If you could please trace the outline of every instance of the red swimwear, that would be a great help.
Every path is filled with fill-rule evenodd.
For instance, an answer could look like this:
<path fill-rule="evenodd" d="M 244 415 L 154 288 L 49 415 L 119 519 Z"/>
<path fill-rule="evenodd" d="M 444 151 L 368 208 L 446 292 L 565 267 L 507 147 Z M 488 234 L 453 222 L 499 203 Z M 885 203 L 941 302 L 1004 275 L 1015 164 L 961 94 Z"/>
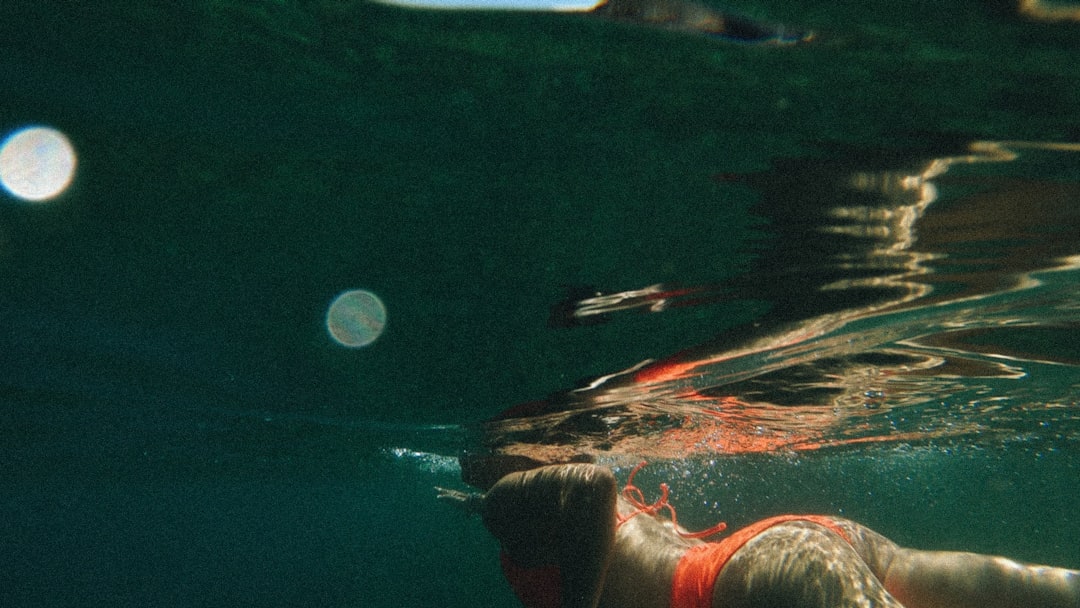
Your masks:
<path fill-rule="evenodd" d="M 755 522 L 719 541 L 693 546 L 678 562 L 673 578 L 670 608 L 711 608 L 713 591 L 716 579 L 732 555 L 753 538 L 774 525 L 794 521 L 812 522 L 832 530 L 846 541 L 851 542 L 844 530 L 830 517 L 816 515 L 780 515 Z M 504 575 L 522 604 L 528 608 L 562 608 L 562 584 L 560 568 L 554 564 L 529 568 L 523 567 L 514 562 L 505 552 L 500 552 L 500 561 Z"/>
<path fill-rule="evenodd" d="M 759 521 L 741 529 L 720 541 L 699 545 L 692 548 L 683 556 L 677 564 L 672 585 L 670 608 L 711 608 L 714 584 L 720 572 L 734 553 L 750 540 L 765 530 L 777 524 L 794 521 L 806 521 L 821 525 L 833 531 L 850 543 L 849 539 L 843 529 L 831 518 L 817 515 L 781 515 Z"/>
<path fill-rule="evenodd" d="M 549 565 L 532 568 L 525 568 L 515 563 L 505 552 L 500 552 L 500 561 L 504 575 L 514 592 L 525 607 L 530 608 L 561 608 L 562 604 L 561 581 L 561 573 L 558 565 Z"/>

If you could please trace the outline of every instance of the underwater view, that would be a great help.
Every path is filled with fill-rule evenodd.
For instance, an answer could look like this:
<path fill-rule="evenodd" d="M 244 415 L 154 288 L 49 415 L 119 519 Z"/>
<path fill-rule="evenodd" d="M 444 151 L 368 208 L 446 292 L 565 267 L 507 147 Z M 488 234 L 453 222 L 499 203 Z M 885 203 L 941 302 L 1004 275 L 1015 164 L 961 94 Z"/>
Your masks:
<path fill-rule="evenodd" d="M 0 6 L 0 341 L 0 606 L 521 606 L 500 570 L 499 544 L 480 521 L 438 500 L 436 487 L 479 493 L 510 472 L 563 463 L 603 464 L 623 483 L 643 460 L 636 482 L 652 500 L 666 483 L 682 525 L 697 530 L 723 520 L 732 529 L 784 512 L 851 517 L 905 546 L 1004 555 L 1024 562 L 1080 568 L 1080 4 L 997 0 L 872 2 L 619 0 L 545 5 L 538 0 L 309 0 L 57 3 L 16 0 Z"/>

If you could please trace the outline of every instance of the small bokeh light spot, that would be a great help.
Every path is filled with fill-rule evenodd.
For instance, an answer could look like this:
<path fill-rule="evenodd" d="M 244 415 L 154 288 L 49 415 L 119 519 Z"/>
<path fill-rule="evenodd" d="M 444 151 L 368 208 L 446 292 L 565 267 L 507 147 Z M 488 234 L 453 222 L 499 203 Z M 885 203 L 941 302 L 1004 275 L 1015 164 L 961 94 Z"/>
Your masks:
<path fill-rule="evenodd" d="M 331 304 L 326 315 L 326 327 L 329 334 L 337 344 L 352 348 L 364 347 L 372 343 L 382 334 L 387 321 L 386 309 L 382 301 L 372 292 L 365 290 L 349 290 L 338 295 Z"/>
<path fill-rule="evenodd" d="M 58 130 L 41 126 L 31 126 L 14 131 L 0 143 L 0 185 L 13 196 L 22 200 L 36 202 L 49 200 L 64 192 L 70 184 L 74 176 L 76 165 L 76 153 L 69 139 Z"/>

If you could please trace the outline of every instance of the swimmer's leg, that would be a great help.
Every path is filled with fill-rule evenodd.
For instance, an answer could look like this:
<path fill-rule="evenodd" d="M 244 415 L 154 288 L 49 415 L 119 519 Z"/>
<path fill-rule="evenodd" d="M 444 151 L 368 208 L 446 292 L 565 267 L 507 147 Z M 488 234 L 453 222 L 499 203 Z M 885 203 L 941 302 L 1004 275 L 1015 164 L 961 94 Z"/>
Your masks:
<path fill-rule="evenodd" d="M 1080 608 L 1080 571 L 1022 564 L 1000 557 L 957 552 L 930 552 L 902 548 L 897 550 L 885 574 L 885 587 L 908 608 L 999 608 L 1025 606 L 1044 608 Z"/>
<path fill-rule="evenodd" d="M 793 608 L 905 608 L 885 587 L 880 579 L 852 544 L 831 530 L 809 522 L 787 522 L 767 529 L 751 540 L 733 555 L 718 577 L 714 588 L 713 605 L 728 608 L 760 608 L 782 606 Z"/>

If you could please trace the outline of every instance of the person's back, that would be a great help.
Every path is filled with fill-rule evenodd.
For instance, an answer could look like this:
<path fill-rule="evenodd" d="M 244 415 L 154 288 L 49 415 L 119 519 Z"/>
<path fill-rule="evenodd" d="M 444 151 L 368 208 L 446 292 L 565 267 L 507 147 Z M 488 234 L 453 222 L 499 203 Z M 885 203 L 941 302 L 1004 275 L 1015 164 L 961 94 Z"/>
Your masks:
<path fill-rule="evenodd" d="M 611 523 L 618 526 L 611 563 L 605 582 L 600 605 L 605 607 L 648 608 L 668 608 L 672 577 L 680 558 L 693 546 L 703 544 L 700 540 L 682 538 L 675 531 L 675 526 L 670 521 L 644 514 L 632 516 L 638 509 L 621 497 L 618 501 L 618 517 L 623 518 L 631 517 L 620 524 L 614 516 Z"/>
<path fill-rule="evenodd" d="M 771 517 L 709 543 L 687 537 L 675 522 L 657 516 L 662 509 L 674 512 L 664 497 L 646 505 L 629 480 L 621 496 L 614 475 L 606 468 L 587 464 L 552 465 L 505 476 L 483 496 L 483 521 L 502 546 L 504 573 L 527 608 L 773 608 L 840 608 L 873 606 L 883 608 L 1080 608 L 1080 571 L 1024 565 L 1003 558 L 956 552 L 929 552 L 903 548 L 868 528 L 846 519 L 813 515 L 798 515 Z"/>

